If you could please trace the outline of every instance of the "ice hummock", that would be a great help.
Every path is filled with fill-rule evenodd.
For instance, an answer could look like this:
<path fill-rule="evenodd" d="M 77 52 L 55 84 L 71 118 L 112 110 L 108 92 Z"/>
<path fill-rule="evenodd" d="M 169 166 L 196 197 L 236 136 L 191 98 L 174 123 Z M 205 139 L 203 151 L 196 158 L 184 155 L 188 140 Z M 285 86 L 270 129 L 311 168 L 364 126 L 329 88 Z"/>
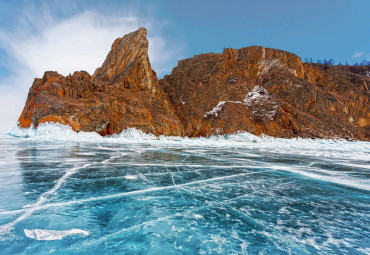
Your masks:
<path fill-rule="evenodd" d="M 233 134 L 221 135 L 213 135 L 207 138 L 203 137 L 196 138 L 169 136 L 156 136 L 152 134 L 147 134 L 134 128 L 128 128 L 120 133 L 109 136 L 103 137 L 94 132 L 74 132 L 71 127 L 57 123 L 42 123 L 36 128 L 32 128 L 24 129 L 17 126 L 10 130 L 7 135 L 9 137 L 16 137 L 26 139 L 42 141 L 46 140 L 57 141 L 85 142 L 123 144 L 146 144 L 164 147 L 170 146 L 183 147 L 201 147 L 238 148 L 245 148 L 285 155 L 300 155 L 320 157 L 329 157 L 338 159 L 353 160 L 368 160 L 370 152 L 370 143 L 363 141 L 348 141 L 341 139 L 327 139 L 293 138 L 289 139 L 283 138 L 276 138 L 264 135 L 257 136 L 247 132 L 238 132 Z"/>

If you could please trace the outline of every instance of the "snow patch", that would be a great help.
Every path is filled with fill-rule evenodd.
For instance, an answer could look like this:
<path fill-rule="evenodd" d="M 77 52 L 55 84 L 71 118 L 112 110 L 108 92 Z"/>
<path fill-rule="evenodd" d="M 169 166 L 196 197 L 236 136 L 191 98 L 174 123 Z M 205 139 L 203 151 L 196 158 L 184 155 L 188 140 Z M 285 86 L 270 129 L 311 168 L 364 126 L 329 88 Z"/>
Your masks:
<path fill-rule="evenodd" d="M 32 230 L 24 229 L 24 232 L 26 236 L 32 239 L 39 240 L 60 240 L 67 236 L 75 235 L 79 235 L 88 236 L 89 232 L 85 230 L 79 229 L 63 230 L 65 231 L 50 230 L 34 229 Z"/>
<path fill-rule="evenodd" d="M 248 106 L 250 106 L 254 103 L 258 102 L 265 101 L 269 100 L 269 95 L 268 91 L 264 88 L 259 86 L 255 86 L 246 96 L 244 100 L 243 99 L 244 103 Z"/>
<path fill-rule="evenodd" d="M 272 121 L 277 113 L 278 107 L 279 107 L 276 102 L 274 102 L 272 97 L 268 91 L 264 88 L 259 86 L 255 86 L 246 96 L 244 100 L 243 100 L 247 107 L 251 108 L 253 109 L 252 116 L 255 117 L 258 115 L 262 117 L 266 117 Z"/>
<path fill-rule="evenodd" d="M 260 115 L 262 117 L 266 117 L 272 121 L 277 113 L 278 107 L 277 103 L 273 101 L 273 98 L 268 91 L 264 88 L 259 86 L 255 86 L 246 96 L 243 102 L 237 101 L 221 101 L 210 111 L 205 113 L 204 116 L 206 118 L 212 116 L 219 117 L 219 112 L 222 110 L 226 103 L 242 104 L 248 107 L 254 109 L 251 116 L 256 117 L 256 115 Z"/>
<path fill-rule="evenodd" d="M 222 109 L 226 102 L 227 101 L 220 101 L 212 110 L 204 114 L 205 119 L 206 118 L 212 115 L 216 116 L 217 118 L 218 116 L 218 114 Z"/>
<path fill-rule="evenodd" d="M 218 114 L 222 109 L 226 103 L 242 104 L 242 102 L 238 101 L 220 101 L 212 110 L 204 114 L 205 119 L 206 118 L 212 115 L 216 116 L 217 118 L 218 116 Z"/>

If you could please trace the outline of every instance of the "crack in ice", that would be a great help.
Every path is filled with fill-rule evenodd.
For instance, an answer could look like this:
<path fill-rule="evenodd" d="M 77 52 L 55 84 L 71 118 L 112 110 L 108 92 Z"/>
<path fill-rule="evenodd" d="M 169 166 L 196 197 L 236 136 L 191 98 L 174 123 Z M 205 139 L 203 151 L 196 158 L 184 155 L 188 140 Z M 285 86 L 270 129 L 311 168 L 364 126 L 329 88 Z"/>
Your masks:
<path fill-rule="evenodd" d="M 160 187 L 156 187 L 140 190 L 126 192 L 109 195 L 85 199 L 68 201 L 68 202 L 53 203 L 42 205 L 36 207 L 32 207 L 28 210 L 26 212 L 32 209 L 32 212 L 39 210 L 46 209 L 52 207 L 64 206 L 76 204 L 80 204 L 88 202 L 92 202 L 104 200 L 115 199 L 122 197 L 137 195 L 167 190 L 176 189 L 182 187 L 199 184 L 204 183 L 217 181 L 229 179 L 255 174 L 270 172 L 275 172 L 280 170 L 275 169 L 274 170 L 270 170 L 253 172 L 243 173 L 232 175 L 218 177 L 196 181 L 180 184 L 165 186 Z"/>
<path fill-rule="evenodd" d="M 42 209 L 45 207 L 44 203 L 47 201 L 49 196 L 54 193 L 61 187 L 65 180 L 71 176 L 72 175 L 78 172 L 78 170 L 86 168 L 93 165 L 100 164 L 104 164 L 104 162 L 108 162 L 108 161 L 116 158 L 122 156 L 122 154 L 119 155 L 115 155 L 106 160 L 102 162 L 98 162 L 85 164 L 81 166 L 72 168 L 66 171 L 64 175 L 58 179 L 54 187 L 47 191 L 41 194 L 35 203 L 31 204 L 27 207 L 28 208 L 21 211 L 24 213 L 17 218 L 1 226 L 0 227 L 0 236 L 4 235 L 9 234 L 16 224 L 32 215 L 35 211 Z"/>
<path fill-rule="evenodd" d="M 80 169 L 82 169 L 92 165 L 93 164 L 85 164 L 85 165 L 78 167 L 73 168 L 69 170 L 60 178 L 58 180 L 54 186 L 53 188 L 48 191 L 41 194 L 37 201 L 33 204 L 29 205 L 31 206 L 25 210 L 23 214 L 14 220 L 8 223 L 1 226 L 0 227 L 0 236 L 4 235 L 9 233 L 17 223 L 27 218 L 31 215 L 42 206 L 43 203 L 47 201 L 48 196 L 52 194 L 58 190 L 66 179 L 70 176 L 77 172 Z"/>

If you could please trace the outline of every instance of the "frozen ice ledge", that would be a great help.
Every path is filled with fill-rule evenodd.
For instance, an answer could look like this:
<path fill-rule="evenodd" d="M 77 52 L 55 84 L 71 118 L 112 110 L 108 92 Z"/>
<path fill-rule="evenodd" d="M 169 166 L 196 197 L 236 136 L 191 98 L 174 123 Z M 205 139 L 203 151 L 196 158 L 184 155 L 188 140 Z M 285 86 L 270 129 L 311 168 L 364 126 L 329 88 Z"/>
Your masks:
<path fill-rule="evenodd" d="M 202 54 L 180 61 L 170 74 L 159 81 L 149 62 L 147 32 L 145 28 L 140 29 L 115 40 L 109 53 L 102 66 L 98 68 L 92 76 L 83 70 L 64 77 L 56 72 L 46 72 L 41 79 L 36 79 L 30 89 L 26 103 L 18 122 L 19 128 L 37 127 L 41 124 L 52 122 L 70 126 L 74 132 L 95 132 L 101 136 L 118 134 L 127 129 L 134 128 L 146 134 L 189 137 L 208 137 L 212 135 L 232 134 L 242 131 L 257 135 L 263 134 L 275 137 L 294 138 L 339 138 L 370 141 L 369 80 L 370 66 L 340 66 L 305 63 L 296 55 L 288 52 L 256 46 L 239 49 L 226 49 L 221 53 Z"/>
<path fill-rule="evenodd" d="M 241 148 L 256 149 L 268 151 L 272 151 L 276 153 L 313 156 L 323 156 L 356 160 L 367 160 L 369 155 L 370 147 L 370 143 L 366 141 L 349 141 L 342 139 L 325 139 L 295 138 L 289 139 L 279 138 L 263 135 L 257 136 L 247 132 L 238 132 L 233 134 L 219 135 L 212 135 L 209 137 L 198 137 L 194 138 L 174 136 L 170 136 L 147 134 L 135 128 L 127 128 L 120 133 L 107 136 L 101 136 L 95 132 L 76 132 L 69 126 L 56 123 L 41 123 L 38 127 L 24 128 L 17 126 L 10 130 L 7 135 L 11 137 L 23 138 L 38 141 L 60 141 L 104 143 L 135 144 L 148 144 L 154 146 L 163 146 L 200 147 Z"/>

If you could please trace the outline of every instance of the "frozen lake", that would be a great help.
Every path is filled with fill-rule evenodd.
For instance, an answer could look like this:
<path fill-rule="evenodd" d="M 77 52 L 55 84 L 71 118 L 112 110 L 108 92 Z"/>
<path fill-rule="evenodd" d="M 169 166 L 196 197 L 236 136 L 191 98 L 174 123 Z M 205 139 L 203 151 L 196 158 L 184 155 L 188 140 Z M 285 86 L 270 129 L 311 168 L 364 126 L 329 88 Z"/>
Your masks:
<path fill-rule="evenodd" d="M 26 138 L 3 135 L 0 139 L 0 254 L 276 254 L 370 254 L 370 143 L 326 140 L 261 138 L 246 133 L 221 137 L 190 139 L 164 137 L 160 139 L 131 130 L 113 138 L 103 138 L 87 133 L 75 134 L 66 127 L 45 125 L 37 131 L 12 130 L 12 134 Z"/>

